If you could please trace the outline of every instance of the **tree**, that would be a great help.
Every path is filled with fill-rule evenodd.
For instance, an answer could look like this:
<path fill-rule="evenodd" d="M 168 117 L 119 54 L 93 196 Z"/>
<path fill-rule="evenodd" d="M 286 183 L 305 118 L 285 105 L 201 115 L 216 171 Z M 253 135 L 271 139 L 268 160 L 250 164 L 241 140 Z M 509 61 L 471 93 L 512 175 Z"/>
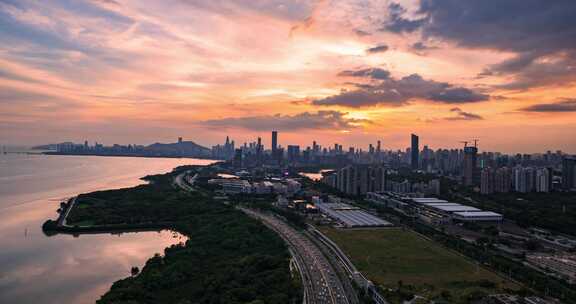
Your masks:
<path fill-rule="evenodd" d="M 139 268 L 135 266 L 131 268 L 131 275 L 134 276 L 138 275 L 139 273 Z"/>

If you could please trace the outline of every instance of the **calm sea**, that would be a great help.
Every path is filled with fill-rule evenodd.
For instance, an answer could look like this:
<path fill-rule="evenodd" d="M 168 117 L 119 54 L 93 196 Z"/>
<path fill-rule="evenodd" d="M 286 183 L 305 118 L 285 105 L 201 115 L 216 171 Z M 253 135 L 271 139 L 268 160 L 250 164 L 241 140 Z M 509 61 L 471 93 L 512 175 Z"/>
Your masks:
<path fill-rule="evenodd" d="M 132 266 L 142 267 L 146 260 L 156 253 L 162 253 L 164 248 L 174 243 L 182 241 L 181 236 L 168 232 L 145 232 L 116 235 L 106 234 L 74 236 L 62 235 L 47 237 L 41 231 L 41 224 L 48 218 L 55 218 L 59 202 L 73 195 L 97 190 L 127 187 L 143 183 L 139 178 L 149 174 L 164 173 L 177 166 L 186 164 L 207 165 L 212 161 L 193 159 L 176 159 L 76 156 L 59 156 L 12 154 L 0 154 L 0 303 L 44 303 L 75 304 L 94 303 L 117 280 L 128 276 Z"/>

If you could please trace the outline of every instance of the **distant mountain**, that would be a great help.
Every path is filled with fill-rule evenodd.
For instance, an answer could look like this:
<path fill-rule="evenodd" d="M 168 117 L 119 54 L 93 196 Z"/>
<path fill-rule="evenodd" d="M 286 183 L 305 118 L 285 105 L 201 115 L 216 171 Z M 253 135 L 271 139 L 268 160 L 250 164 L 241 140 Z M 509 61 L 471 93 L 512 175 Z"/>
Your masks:
<path fill-rule="evenodd" d="M 90 155 L 119 156 L 136 156 L 159 157 L 186 157 L 209 158 L 211 155 L 211 150 L 207 148 L 197 144 L 192 141 L 182 141 L 174 143 L 155 143 L 147 146 L 131 145 L 117 145 L 107 146 L 99 145 L 87 147 L 83 144 L 75 144 L 71 142 L 67 142 L 58 144 L 49 144 L 36 146 L 31 149 L 38 150 L 47 150 L 46 154 Z"/>
<path fill-rule="evenodd" d="M 184 141 L 180 142 L 163 144 L 165 143 L 154 143 L 144 148 L 149 153 L 161 155 L 172 155 L 193 156 L 197 157 L 202 156 L 210 156 L 211 150 L 207 148 L 197 144 L 192 141 Z"/>

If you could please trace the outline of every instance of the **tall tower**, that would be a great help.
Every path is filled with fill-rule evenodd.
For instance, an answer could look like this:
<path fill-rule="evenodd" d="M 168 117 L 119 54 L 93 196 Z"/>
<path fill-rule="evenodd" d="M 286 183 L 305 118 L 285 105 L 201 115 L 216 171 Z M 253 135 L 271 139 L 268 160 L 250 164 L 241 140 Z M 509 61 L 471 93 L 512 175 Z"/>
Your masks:
<path fill-rule="evenodd" d="M 278 132 L 276 131 L 272 131 L 272 147 L 271 147 L 273 154 L 275 153 L 277 149 L 278 139 Z"/>
<path fill-rule="evenodd" d="M 411 134 L 411 166 L 412 170 L 417 170 L 419 167 L 419 138 L 416 134 Z"/>

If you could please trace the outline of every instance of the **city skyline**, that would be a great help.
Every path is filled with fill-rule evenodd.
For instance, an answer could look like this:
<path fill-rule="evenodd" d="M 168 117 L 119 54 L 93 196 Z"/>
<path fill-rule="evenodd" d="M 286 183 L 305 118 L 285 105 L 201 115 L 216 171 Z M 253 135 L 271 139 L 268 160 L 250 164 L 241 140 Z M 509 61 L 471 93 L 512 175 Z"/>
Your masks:
<path fill-rule="evenodd" d="M 234 149 L 250 149 L 260 153 L 269 152 L 272 157 L 277 153 L 284 154 L 289 152 L 290 147 L 297 148 L 299 152 L 328 153 L 336 152 L 337 154 L 360 153 L 377 154 L 390 152 L 395 153 L 399 152 L 409 154 L 409 163 L 414 170 L 419 166 L 412 166 L 422 161 L 421 157 L 431 151 L 458 151 L 465 154 L 497 154 L 511 156 L 556 154 L 565 157 L 576 157 L 569 152 L 560 150 L 548 150 L 526 153 L 519 151 L 512 152 L 496 151 L 481 149 L 477 139 L 466 141 L 459 141 L 460 146 L 454 147 L 431 147 L 425 141 L 420 150 L 419 145 L 419 136 L 415 134 L 410 134 L 409 142 L 405 147 L 391 148 L 383 146 L 380 140 L 364 145 L 356 146 L 351 144 L 329 143 L 323 143 L 312 139 L 302 145 L 279 141 L 279 132 L 275 130 L 269 134 L 271 139 L 268 145 L 261 135 L 242 142 L 234 140 L 231 136 L 226 135 L 224 143 L 220 142 L 213 145 L 206 145 L 187 138 L 178 137 L 176 142 L 170 142 L 164 143 L 156 141 L 150 144 L 120 143 L 113 143 L 109 144 L 96 141 L 92 142 L 88 140 L 81 141 L 80 143 L 69 141 L 58 143 L 52 143 L 28 147 L 37 150 L 51 150 L 58 151 L 62 149 L 68 150 L 79 149 L 89 150 L 107 148 L 119 148 L 140 149 L 155 146 L 168 146 L 177 147 L 182 144 L 191 144 L 195 147 L 219 152 L 225 155 L 234 153 Z"/>
<path fill-rule="evenodd" d="M 281 132 L 283 142 L 305 146 L 311 137 L 325 145 L 338 142 L 356 146 L 367 146 L 380 140 L 386 149 L 402 149 L 406 146 L 406 134 L 416 133 L 431 147 L 460 148 L 459 141 L 479 138 L 485 150 L 512 153 L 529 153 L 560 150 L 576 154 L 576 95 L 573 68 L 576 64 L 573 17 L 576 7 L 574 1 L 558 1 L 551 5 L 545 1 L 508 1 L 500 7 L 474 1 L 353 1 L 194 1 L 172 0 L 162 4 L 133 0 L 129 1 L 66 1 L 60 2 L 0 1 L 0 38 L 6 42 L 0 49 L 0 144 L 31 145 L 88 139 L 105 143 L 147 144 L 183 136 L 206 146 L 217 145 L 227 134 L 241 142 L 260 136 L 268 146 L 269 129 Z"/>

